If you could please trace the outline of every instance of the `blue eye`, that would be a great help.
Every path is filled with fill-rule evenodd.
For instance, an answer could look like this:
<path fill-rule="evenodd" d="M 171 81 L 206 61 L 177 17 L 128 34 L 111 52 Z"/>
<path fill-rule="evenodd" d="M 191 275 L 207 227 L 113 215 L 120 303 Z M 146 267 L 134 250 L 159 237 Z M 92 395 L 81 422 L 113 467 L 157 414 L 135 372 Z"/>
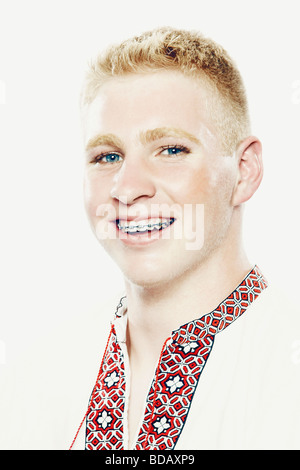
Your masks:
<path fill-rule="evenodd" d="M 117 154 L 115 154 L 111 153 L 113 154 L 108 154 L 102 157 L 105 161 L 106 159 L 106 163 L 114 163 L 120 160 L 120 156 Z"/>
<path fill-rule="evenodd" d="M 171 156 L 173 155 L 177 155 L 181 153 L 189 153 L 189 150 L 186 148 L 182 146 L 178 146 L 174 145 L 176 146 L 170 146 L 162 148 L 162 150 L 161 154 L 163 155 L 167 155 Z"/>
<path fill-rule="evenodd" d="M 109 163 L 107 164 L 118 163 L 121 161 L 121 156 L 115 153 L 108 153 L 106 154 L 101 154 L 94 159 L 94 162 L 102 164 Z"/>

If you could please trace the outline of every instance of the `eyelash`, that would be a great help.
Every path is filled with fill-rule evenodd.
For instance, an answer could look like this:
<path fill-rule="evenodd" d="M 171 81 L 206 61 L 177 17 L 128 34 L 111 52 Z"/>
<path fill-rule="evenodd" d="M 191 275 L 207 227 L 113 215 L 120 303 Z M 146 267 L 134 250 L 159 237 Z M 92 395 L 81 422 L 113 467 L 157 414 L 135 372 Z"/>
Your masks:
<path fill-rule="evenodd" d="M 112 164 L 116 162 L 103 162 L 103 159 L 111 155 L 121 158 L 121 157 L 122 156 L 115 152 L 105 152 L 107 153 L 102 153 L 96 156 L 91 162 L 92 163 Z M 160 154 L 166 150 L 171 150 L 180 151 L 180 153 L 190 154 L 190 150 L 186 147 L 179 145 L 168 145 L 160 148 Z M 169 156 L 174 156 L 178 155 L 177 152 L 172 153 L 174 154 L 169 154 Z"/>
<path fill-rule="evenodd" d="M 161 147 L 161 152 L 162 152 L 169 149 L 179 150 L 183 153 L 187 153 L 186 154 L 190 153 L 190 150 L 186 147 L 179 145 L 169 145 L 167 146 Z M 177 155 L 175 152 L 173 155 Z M 172 155 L 171 153 L 170 156 Z"/>
<path fill-rule="evenodd" d="M 102 153 L 98 155 L 94 158 L 93 159 L 91 163 L 109 164 L 116 163 L 114 162 L 103 162 L 102 160 L 106 157 L 110 156 L 111 155 L 118 157 L 121 157 L 118 153 L 114 152 L 105 152 L 107 153 Z"/>

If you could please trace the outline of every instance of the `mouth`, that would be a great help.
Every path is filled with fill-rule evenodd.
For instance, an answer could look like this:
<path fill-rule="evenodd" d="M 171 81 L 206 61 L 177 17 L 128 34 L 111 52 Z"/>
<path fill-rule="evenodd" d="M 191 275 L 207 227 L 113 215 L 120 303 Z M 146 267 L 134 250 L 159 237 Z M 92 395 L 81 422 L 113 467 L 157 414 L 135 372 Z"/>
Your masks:
<path fill-rule="evenodd" d="M 136 221 L 132 220 L 133 221 L 126 221 L 117 219 L 116 224 L 119 231 L 125 234 L 132 235 L 150 234 L 150 233 L 162 231 L 170 226 L 175 222 L 175 218 L 153 218 Z"/>

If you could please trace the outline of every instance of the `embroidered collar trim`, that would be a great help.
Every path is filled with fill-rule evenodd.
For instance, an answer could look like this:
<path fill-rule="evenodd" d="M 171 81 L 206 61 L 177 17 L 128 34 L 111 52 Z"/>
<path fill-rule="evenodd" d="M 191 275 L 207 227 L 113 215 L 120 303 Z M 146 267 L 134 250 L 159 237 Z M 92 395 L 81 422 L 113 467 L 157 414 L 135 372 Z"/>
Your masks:
<path fill-rule="evenodd" d="M 156 371 L 147 399 L 144 416 L 135 447 L 138 450 L 173 450 L 176 444 L 185 424 L 195 391 L 201 374 L 206 364 L 214 343 L 215 336 L 243 314 L 248 307 L 267 286 L 267 282 L 256 265 L 239 285 L 216 309 L 200 318 L 184 325 L 177 330 L 173 331 L 171 337 L 164 344 Z M 105 354 L 92 395 L 86 417 L 86 449 L 97 450 L 97 449 L 120 450 L 124 449 L 124 427 L 125 393 L 126 382 L 123 353 L 117 340 L 115 326 L 113 321 L 111 333 Z M 121 299 L 115 317 L 116 319 L 122 316 L 127 308 Z"/>

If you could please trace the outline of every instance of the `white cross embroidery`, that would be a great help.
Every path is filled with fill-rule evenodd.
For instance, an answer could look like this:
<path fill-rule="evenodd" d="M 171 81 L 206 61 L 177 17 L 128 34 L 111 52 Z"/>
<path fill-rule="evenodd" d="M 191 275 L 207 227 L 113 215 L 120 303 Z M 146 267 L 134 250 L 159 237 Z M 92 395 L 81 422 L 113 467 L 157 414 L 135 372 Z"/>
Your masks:
<path fill-rule="evenodd" d="M 187 353 L 191 351 L 193 352 L 195 348 L 199 347 L 198 346 L 198 343 L 194 342 L 190 342 L 192 343 L 189 343 L 185 346 L 183 348 L 184 353 Z"/>
<path fill-rule="evenodd" d="M 116 372 L 115 371 L 113 372 L 107 376 L 104 380 L 106 383 L 108 388 L 112 386 L 119 381 L 119 378 Z"/>
<path fill-rule="evenodd" d="M 98 416 L 97 421 L 98 423 L 104 430 L 112 420 L 112 419 L 105 410 Z"/>
<path fill-rule="evenodd" d="M 180 389 L 184 384 L 180 379 L 180 377 L 178 374 L 177 377 L 176 375 L 172 381 L 172 379 L 166 382 L 166 384 L 169 388 L 171 393 L 172 393 L 176 390 Z"/>
<path fill-rule="evenodd" d="M 157 433 L 159 434 L 170 427 L 170 425 L 167 421 L 166 417 L 163 416 L 160 420 L 158 420 L 154 423 L 154 427 L 158 428 L 157 429 Z"/>

